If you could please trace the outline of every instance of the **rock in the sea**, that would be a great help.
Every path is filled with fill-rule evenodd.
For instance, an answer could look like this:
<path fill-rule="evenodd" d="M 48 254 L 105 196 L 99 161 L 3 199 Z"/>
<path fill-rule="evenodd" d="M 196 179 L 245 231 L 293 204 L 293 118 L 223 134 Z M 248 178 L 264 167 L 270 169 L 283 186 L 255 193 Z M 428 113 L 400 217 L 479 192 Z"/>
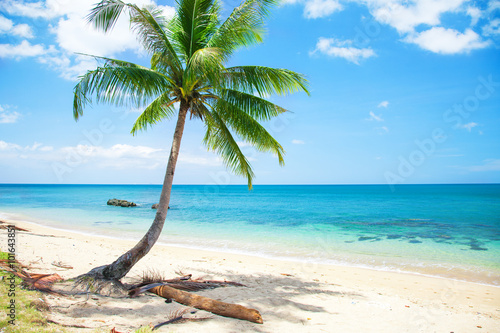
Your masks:
<path fill-rule="evenodd" d="M 151 208 L 152 209 L 157 209 L 159 204 L 157 203 L 155 204 L 153 204 Z M 170 207 L 167 208 L 170 209 Z"/>
<path fill-rule="evenodd" d="M 124 207 L 135 207 L 136 205 L 135 203 L 124 200 L 114 199 L 110 199 L 107 201 L 107 205 L 119 206 Z"/>

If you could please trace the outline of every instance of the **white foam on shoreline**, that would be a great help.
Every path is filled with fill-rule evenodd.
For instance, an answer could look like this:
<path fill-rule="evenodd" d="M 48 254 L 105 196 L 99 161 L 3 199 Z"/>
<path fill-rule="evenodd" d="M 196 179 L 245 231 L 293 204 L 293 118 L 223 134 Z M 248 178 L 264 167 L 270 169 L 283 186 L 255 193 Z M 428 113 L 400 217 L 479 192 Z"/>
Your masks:
<path fill-rule="evenodd" d="M 394 264 L 387 264 L 380 259 L 384 257 L 372 259 L 372 264 L 356 262 L 360 260 L 353 255 L 344 260 L 326 259 L 327 258 L 298 257 L 297 253 L 294 255 L 283 255 L 283 253 L 272 253 L 260 251 L 245 250 L 223 246 L 203 246 L 177 242 L 165 242 L 160 239 L 157 243 L 159 245 L 197 250 L 248 256 L 256 257 L 266 259 L 286 261 L 300 263 L 306 268 L 316 265 L 330 265 L 340 267 L 349 267 L 367 269 L 377 271 L 392 272 L 404 274 L 409 274 L 478 284 L 487 286 L 500 287 L 500 283 L 488 283 L 480 280 L 477 276 L 482 274 L 474 273 L 469 269 L 462 267 L 455 267 L 448 264 L 435 264 L 433 268 L 429 263 L 419 262 L 415 265 L 401 264 L 401 268 Z M 0 212 L 0 219 L 6 220 L 6 222 L 20 222 L 63 232 L 68 232 L 93 237 L 101 237 L 109 239 L 137 242 L 141 236 L 140 234 L 137 238 L 127 237 L 118 237 L 99 233 L 95 233 L 76 228 L 58 227 L 44 223 L 46 221 L 38 221 L 31 217 L 20 214 L 16 214 Z M 450 276 L 442 274 L 429 274 L 424 271 L 435 270 L 440 267 L 442 271 L 450 272 Z M 460 269 L 467 278 L 459 278 L 453 277 L 452 269 Z M 500 276 L 491 271 L 487 271 L 478 267 L 473 267 L 484 272 L 489 272 L 489 275 Z M 483 279 L 486 279 L 483 273 Z M 472 278 L 475 274 L 476 278 Z"/>

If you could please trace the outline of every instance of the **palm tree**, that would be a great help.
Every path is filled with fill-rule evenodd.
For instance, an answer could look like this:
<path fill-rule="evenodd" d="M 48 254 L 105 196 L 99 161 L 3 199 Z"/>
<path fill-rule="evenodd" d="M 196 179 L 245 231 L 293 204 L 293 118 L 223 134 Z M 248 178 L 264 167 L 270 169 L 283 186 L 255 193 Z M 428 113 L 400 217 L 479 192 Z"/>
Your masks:
<path fill-rule="evenodd" d="M 157 8 L 150 7 L 142 8 L 117 0 L 101 0 L 88 16 L 89 22 L 105 32 L 109 31 L 123 12 L 128 12 L 132 27 L 144 47 L 151 55 L 151 69 L 121 60 L 98 57 L 104 64 L 82 76 L 74 89 L 74 116 L 76 120 L 82 115 L 85 105 L 94 102 L 102 102 L 121 106 L 126 105 L 146 106 L 132 127 L 132 135 L 176 114 L 177 120 L 171 149 L 158 207 L 154 221 L 144 237 L 131 249 L 111 264 L 95 268 L 87 274 L 97 278 L 117 280 L 125 276 L 136 262 L 149 252 L 161 233 L 167 214 L 175 168 L 187 115 L 204 122 L 206 131 L 203 141 L 207 148 L 219 154 L 226 166 L 236 174 L 246 177 L 251 190 L 254 174 L 248 160 L 241 151 L 233 133 L 262 152 L 271 152 L 277 156 L 281 166 L 284 162 L 284 149 L 266 130 L 259 122 L 269 120 L 287 110 L 263 98 L 274 94 L 283 95 L 299 91 L 303 91 L 309 94 L 304 76 L 289 70 L 257 66 L 224 67 L 232 54 L 239 48 L 262 42 L 264 20 L 270 9 L 279 0 L 246 0 L 221 22 L 221 8 L 217 0 L 178 0 L 176 15 L 168 21 Z"/>

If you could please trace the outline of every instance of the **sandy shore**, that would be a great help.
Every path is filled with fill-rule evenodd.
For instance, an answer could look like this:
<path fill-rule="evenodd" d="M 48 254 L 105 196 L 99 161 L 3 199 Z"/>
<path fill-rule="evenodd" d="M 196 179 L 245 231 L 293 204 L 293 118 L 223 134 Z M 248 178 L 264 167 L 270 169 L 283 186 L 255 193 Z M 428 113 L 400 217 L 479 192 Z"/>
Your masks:
<path fill-rule="evenodd" d="M 221 317 L 199 311 L 192 317 L 210 317 L 205 320 L 163 326 L 157 332 L 447 332 L 500 332 L 500 287 L 416 275 L 349 267 L 288 262 L 255 257 L 156 245 L 151 252 L 136 265 L 126 279 L 141 276 L 144 270 L 154 269 L 173 279 L 178 272 L 208 279 L 229 280 L 243 283 L 248 287 L 229 287 L 197 292 L 201 295 L 258 309 L 264 318 L 263 325 Z M 97 266 L 109 263 L 132 246 L 135 242 L 90 236 L 48 228 L 31 223 L 15 221 L 16 226 L 29 229 L 29 232 L 17 232 L 16 248 L 19 261 L 31 266 L 30 272 L 57 273 L 65 278 L 75 277 Z M 174 303 L 167 304 L 157 296 L 144 296 L 136 299 L 81 295 L 69 297 L 46 296 L 47 300 L 52 309 L 51 318 L 61 323 L 108 329 L 115 327 L 118 331 L 129 332 L 149 323 L 156 324 L 165 321 L 168 314 L 182 307 Z M 0 230 L 0 247 L 5 251 L 7 242 L 6 230 Z M 65 269 L 54 266 L 53 261 L 71 265 L 74 269 Z M 78 329 L 84 333 L 91 330 Z"/>

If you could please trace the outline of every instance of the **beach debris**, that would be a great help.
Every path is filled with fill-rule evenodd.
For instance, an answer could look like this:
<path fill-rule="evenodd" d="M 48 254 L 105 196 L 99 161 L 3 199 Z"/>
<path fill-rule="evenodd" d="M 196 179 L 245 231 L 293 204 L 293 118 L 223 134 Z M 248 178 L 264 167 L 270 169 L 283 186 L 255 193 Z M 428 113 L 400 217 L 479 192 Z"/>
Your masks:
<path fill-rule="evenodd" d="M 54 260 L 51 264 L 54 266 L 66 269 L 73 269 L 73 267 L 67 264 L 65 264 L 60 261 L 56 262 Z"/>
<path fill-rule="evenodd" d="M 129 297 L 136 297 L 141 293 L 147 291 L 157 294 L 157 295 L 167 299 L 172 299 L 181 304 L 201 310 L 207 311 L 221 316 L 239 319 L 261 324 L 263 323 L 262 317 L 258 311 L 254 309 L 248 308 L 238 304 L 227 303 L 212 299 L 173 288 L 168 285 L 168 283 L 154 283 L 149 285 L 143 286 L 129 291 Z"/>
<path fill-rule="evenodd" d="M 171 279 L 166 279 L 161 273 L 151 270 L 149 270 L 144 272 L 140 283 L 136 284 L 133 288 L 142 287 L 142 286 L 155 283 L 166 284 L 171 287 L 179 290 L 190 291 L 197 291 L 207 289 L 212 289 L 220 287 L 230 286 L 247 287 L 243 284 L 231 281 L 207 280 L 200 278 L 192 279 L 192 274 L 184 274 L 181 272 L 179 272 L 179 277 Z"/>
<path fill-rule="evenodd" d="M 52 285 L 56 282 L 62 281 L 64 279 L 57 274 L 38 274 L 30 273 L 24 270 L 22 265 L 16 260 L 10 260 L 2 259 L 0 262 L 0 268 L 18 277 L 23 281 L 23 285 L 29 289 L 33 289 L 41 291 L 51 293 L 55 293 L 52 289 Z"/>
<path fill-rule="evenodd" d="M 110 332 L 111 333 L 122 333 L 124 332 L 120 332 L 115 329 L 115 327 L 113 327 Z"/>
<path fill-rule="evenodd" d="M 107 201 L 107 205 L 110 205 L 124 207 L 133 207 L 137 206 L 134 202 L 130 202 L 126 200 L 114 199 L 110 199 Z"/>
<path fill-rule="evenodd" d="M 91 329 L 92 327 L 82 325 L 72 324 L 67 324 L 56 321 L 52 319 L 47 319 L 47 322 L 50 323 L 58 325 L 65 327 L 76 328 L 82 328 Z"/>
<path fill-rule="evenodd" d="M 0 229 L 14 228 L 16 231 L 20 231 L 29 232 L 29 230 L 15 226 L 15 225 L 0 220 Z"/>
<path fill-rule="evenodd" d="M 185 308 L 179 309 L 175 311 L 170 312 L 167 316 L 168 320 L 165 321 L 154 326 L 152 326 L 152 330 L 155 330 L 165 325 L 172 324 L 176 324 L 185 322 L 190 321 L 201 321 L 213 318 L 213 316 L 197 317 L 188 317 L 189 315 L 193 315 L 197 313 L 197 311 L 191 308 Z"/>

